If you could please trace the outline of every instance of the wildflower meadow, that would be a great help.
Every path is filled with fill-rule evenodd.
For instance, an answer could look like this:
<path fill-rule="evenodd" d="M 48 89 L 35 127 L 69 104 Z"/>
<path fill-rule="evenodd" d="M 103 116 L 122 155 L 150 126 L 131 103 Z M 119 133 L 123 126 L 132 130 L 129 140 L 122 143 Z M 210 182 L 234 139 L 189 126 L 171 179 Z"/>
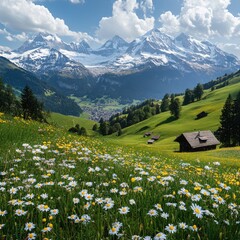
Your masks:
<path fill-rule="evenodd" d="M 14 153 L 6 159 L 1 157 L 0 172 L 0 240 L 25 239 L 53 239 L 57 240 L 70 239 L 143 239 L 147 240 L 178 239 L 240 239 L 240 191 L 239 187 L 240 169 L 226 166 L 222 163 L 209 159 L 208 163 L 195 160 L 187 162 L 183 160 L 141 150 L 130 147 L 123 147 L 111 144 L 104 140 L 85 137 L 74 138 L 70 137 L 60 137 L 52 141 L 48 140 L 34 144 L 26 142 L 15 148 Z"/>

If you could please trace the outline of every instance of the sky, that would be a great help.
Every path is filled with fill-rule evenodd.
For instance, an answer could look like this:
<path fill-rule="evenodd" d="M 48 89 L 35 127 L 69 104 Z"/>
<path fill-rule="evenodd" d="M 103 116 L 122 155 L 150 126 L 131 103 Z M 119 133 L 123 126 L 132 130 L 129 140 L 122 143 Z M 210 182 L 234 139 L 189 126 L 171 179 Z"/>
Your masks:
<path fill-rule="evenodd" d="M 0 48 L 6 49 L 10 48 L 13 49 L 17 48 L 25 41 L 39 32 L 46 32 L 57 35 L 67 42 L 79 42 L 84 39 L 93 47 L 99 46 L 107 40 L 117 35 L 129 42 L 144 34 L 154 28 L 158 28 L 163 32 L 172 36 L 176 36 L 183 32 L 200 40 L 208 40 L 228 52 L 235 54 L 240 58 L 240 0 L 0 0 Z"/>

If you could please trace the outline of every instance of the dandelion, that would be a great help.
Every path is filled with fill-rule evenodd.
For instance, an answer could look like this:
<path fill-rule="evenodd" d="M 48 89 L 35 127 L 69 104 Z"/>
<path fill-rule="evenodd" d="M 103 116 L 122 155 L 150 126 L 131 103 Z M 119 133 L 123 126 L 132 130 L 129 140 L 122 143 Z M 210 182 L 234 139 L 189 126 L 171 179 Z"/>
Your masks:
<path fill-rule="evenodd" d="M 165 228 L 165 230 L 169 232 L 170 233 L 175 233 L 177 231 L 177 227 L 172 224 L 168 224 Z"/>
<path fill-rule="evenodd" d="M 192 211 L 193 209 L 193 214 L 196 215 L 197 218 L 202 218 L 203 216 L 204 210 L 202 210 L 202 207 L 198 205 L 194 204 L 192 204 L 191 207 Z"/>
<path fill-rule="evenodd" d="M 122 214 L 127 214 L 130 210 L 130 208 L 128 207 L 123 207 L 119 208 L 119 213 Z"/>
<path fill-rule="evenodd" d="M 157 216 L 158 214 L 158 212 L 156 210 L 152 209 L 150 210 L 148 210 L 150 211 L 146 214 L 152 217 L 153 216 Z"/>
<path fill-rule="evenodd" d="M 154 240 L 165 240 L 167 238 L 166 234 L 165 234 L 161 232 L 157 233 L 154 237 Z"/>
<path fill-rule="evenodd" d="M 24 230 L 29 231 L 30 231 L 35 228 L 35 224 L 31 223 L 33 222 L 29 222 L 25 224 L 25 226 Z"/>

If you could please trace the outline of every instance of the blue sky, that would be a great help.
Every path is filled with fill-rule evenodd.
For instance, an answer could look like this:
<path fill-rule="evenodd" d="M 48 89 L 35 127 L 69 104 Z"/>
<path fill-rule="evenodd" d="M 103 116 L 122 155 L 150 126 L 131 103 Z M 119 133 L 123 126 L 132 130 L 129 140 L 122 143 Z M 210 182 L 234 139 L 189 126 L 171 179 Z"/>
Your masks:
<path fill-rule="evenodd" d="M 240 57 L 240 0 L 0 0 L 0 45 L 6 47 L 17 48 L 30 37 L 38 32 L 47 32 L 58 35 L 67 42 L 72 41 L 80 41 L 84 39 L 88 41 L 93 47 L 101 44 L 108 39 L 117 34 L 129 42 L 142 35 L 153 28 L 159 28 L 164 32 L 170 35 L 175 36 L 183 32 L 201 40 L 208 40 L 216 44 L 224 50 L 230 52 L 234 53 Z"/>

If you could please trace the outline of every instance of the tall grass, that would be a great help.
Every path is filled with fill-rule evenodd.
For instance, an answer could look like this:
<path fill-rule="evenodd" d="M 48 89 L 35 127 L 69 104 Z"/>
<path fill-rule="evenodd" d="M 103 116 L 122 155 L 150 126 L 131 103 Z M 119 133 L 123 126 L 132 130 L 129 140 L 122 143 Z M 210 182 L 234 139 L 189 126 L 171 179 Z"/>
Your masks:
<path fill-rule="evenodd" d="M 1 136 L 10 133 L 5 142 L 1 139 L 1 144 L 12 150 L 8 158 L 1 159 L 0 182 L 0 235 L 2 239 L 74 239 L 171 239 L 240 239 L 239 216 L 240 199 L 239 184 L 239 168 L 215 161 L 210 157 L 208 163 L 195 158 L 182 160 L 180 155 L 170 157 L 166 155 L 132 146 L 128 147 L 110 143 L 106 140 L 68 135 L 63 131 L 33 122 L 24 122 L 12 120 L 11 122 L 0 123 Z M 0 155 L 6 153 L 6 149 L 1 151 Z M 14 129 L 21 132 L 15 135 Z M 8 129 L 7 123 L 13 128 Z M 14 146 L 14 137 L 17 142 Z M 23 131 L 28 129 L 28 133 Z"/>

